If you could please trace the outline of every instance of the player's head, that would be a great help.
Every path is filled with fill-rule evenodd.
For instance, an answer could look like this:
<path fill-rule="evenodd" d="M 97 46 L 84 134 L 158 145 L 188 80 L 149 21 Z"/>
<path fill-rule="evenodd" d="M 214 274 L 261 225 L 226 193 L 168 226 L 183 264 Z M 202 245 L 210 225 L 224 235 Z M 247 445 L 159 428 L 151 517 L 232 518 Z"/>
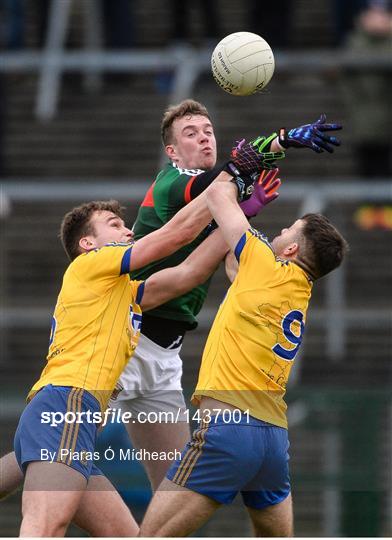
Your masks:
<path fill-rule="evenodd" d="M 170 159 L 180 167 L 188 169 L 201 169 L 205 170 L 210 169 L 215 166 L 217 154 L 215 137 L 212 124 L 207 109 L 201 104 L 193 100 L 188 99 L 177 105 L 172 106 L 168 108 L 163 117 L 161 127 L 161 134 L 166 153 Z"/>
<path fill-rule="evenodd" d="M 69 258 L 73 260 L 82 253 L 90 251 L 94 249 L 103 247 L 105 244 L 113 242 L 129 242 L 133 237 L 132 231 L 125 226 L 122 213 L 123 209 L 118 201 L 111 200 L 109 201 L 93 201 L 74 208 L 64 216 L 61 226 L 60 235 L 61 241 L 66 252 Z"/>
<path fill-rule="evenodd" d="M 283 258 L 296 260 L 310 275 L 314 279 L 318 279 L 332 271 L 340 265 L 348 249 L 348 245 L 346 241 L 340 233 L 324 215 L 310 213 L 305 215 L 288 228 L 282 230 L 281 234 L 272 240 L 272 246 L 276 255 Z"/>

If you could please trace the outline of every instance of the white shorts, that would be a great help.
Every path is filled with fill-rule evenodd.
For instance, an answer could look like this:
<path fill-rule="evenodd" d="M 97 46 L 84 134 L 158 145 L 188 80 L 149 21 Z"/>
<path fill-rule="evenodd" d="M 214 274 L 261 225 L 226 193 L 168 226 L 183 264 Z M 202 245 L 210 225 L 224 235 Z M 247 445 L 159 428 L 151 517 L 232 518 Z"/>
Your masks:
<path fill-rule="evenodd" d="M 182 361 L 179 355 L 182 346 L 175 349 L 165 349 L 141 334 L 134 354 L 124 369 L 120 377 L 119 382 L 121 389 L 116 399 L 110 401 L 110 407 L 130 411 L 135 414 L 153 411 L 170 411 L 177 412 L 179 409 L 183 411 L 186 407 L 181 384 L 182 370 Z"/>

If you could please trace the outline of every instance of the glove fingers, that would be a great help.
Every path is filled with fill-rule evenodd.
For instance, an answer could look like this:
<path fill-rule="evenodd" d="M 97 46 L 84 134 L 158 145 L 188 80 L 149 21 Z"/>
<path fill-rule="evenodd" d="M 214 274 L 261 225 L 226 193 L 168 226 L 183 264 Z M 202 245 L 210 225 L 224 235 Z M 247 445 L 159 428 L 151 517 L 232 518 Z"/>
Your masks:
<path fill-rule="evenodd" d="M 341 145 L 341 141 L 335 137 L 328 137 L 328 141 L 329 143 L 334 145 L 335 146 L 339 146 Z"/>
<path fill-rule="evenodd" d="M 343 128 L 343 126 L 339 124 L 321 124 L 317 126 L 317 129 L 321 131 L 338 130 L 344 129 Z"/>
<path fill-rule="evenodd" d="M 262 185 L 264 185 L 265 180 L 270 171 L 263 169 L 261 172 L 261 173 L 258 178 L 256 183 Z"/>
<path fill-rule="evenodd" d="M 277 168 L 273 168 L 275 169 L 267 170 L 263 170 L 259 178 L 258 183 L 264 187 L 265 188 L 274 181 L 276 177 L 279 173 L 279 169 Z"/>
<path fill-rule="evenodd" d="M 323 151 L 323 150 L 319 144 L 314 141 L 312 141 L 311 146 L 312 150 L 316 152 L 317 153 L 322 153 Z"/>
<path fill-rule="evenodd" d="M 324 150 L 328 151 L 329 153 L 333 153 L 334 149 L 327 143 L 329 142 L 325 140 L 317 137 L 313 141 L 313 145 L 316 146 L 321 149 Z"/>
<path fill-rule="evenodd" d="M 273 194 L 274 193 L 280 188 L 281 184 L 281 180 L 278 178 L 267 186 L 267 187 L 264 188 L 265 193 L 269 195 Z"/>
<path fill-rule="evenodd" d="M 314 133 L 317 137 L 313 139 L 317 142 L 319 139 L 328 143 L 332 144 L 336 146 L 340 146 L 341 143 L 340 140 L 333 136 L 328 135 L 319 130 L 315 130 Z"/>
<path fill-rule="evenodd" d="M 266 196 L 266 204 L 268 204 L 274 200 L 279 197 L 279 193 L 277 192 L 273 193 L 273 194 L 268 196 L 267 198 Z"/>
<path fill-rule="evenodd" d="M 315 123 L 318 124 L 324 124 L 326 120 L 326 115 L 323 113 L 322 113 L 319 118 Z"/>
<path fill-rule="evenodd" d="M 231 157 L 235 158 L 237 155 L 237 154 L 241 149 L 245 142 L 245 139 L 240 139 L 242 140 L 236 141 L 236 146 L 232 148 L 231 155 Z"/>

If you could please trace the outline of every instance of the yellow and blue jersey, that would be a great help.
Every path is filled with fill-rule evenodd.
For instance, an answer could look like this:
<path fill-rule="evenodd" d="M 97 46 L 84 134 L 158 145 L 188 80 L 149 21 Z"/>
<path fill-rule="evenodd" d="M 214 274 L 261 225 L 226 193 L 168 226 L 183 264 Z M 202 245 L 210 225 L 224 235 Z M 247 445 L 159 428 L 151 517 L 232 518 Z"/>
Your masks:
<path fill-rule="evenodd" d="M 275 425 L 287 428 L 286 407 L 284 396 L 288 377 L 303 336 L 307 308 L 311 293 L 312 284 L 303 269 L 295 263 L 277 258 L 265 236 L 253 229 L 249 229 L 238 242 L 235 252 L 239 265 L 238 273 L 218 311 L 205 346 L 197 384 L 192 401 L 197 404 L 202 396 L 208 396 L 244 410 L 249 410 L 250 415 Z"/>
<path fill-rule="evenodd" d="M 140 332 L 142 312 L 140 305 L 143 296 L 144 282 L 131 280 L 129 274 L 132 245 L 115 243 L 79 256 L 70 264 L 65 273 L 53 316 L 47 363 L 40 378 L 32 388 L 28 397 L 31 398 L 38 390 L 47 385 L 76 387 L 85 389 L 95 396 L 104 410 L 119 377 L 137 345 Z"/>

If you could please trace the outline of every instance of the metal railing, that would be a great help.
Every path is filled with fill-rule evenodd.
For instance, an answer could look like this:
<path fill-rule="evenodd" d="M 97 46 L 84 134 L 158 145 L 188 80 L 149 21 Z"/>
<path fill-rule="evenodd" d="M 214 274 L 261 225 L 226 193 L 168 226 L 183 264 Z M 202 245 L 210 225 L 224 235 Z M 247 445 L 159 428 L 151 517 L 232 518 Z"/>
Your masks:
<path fill-rule="evenodd" d="M 168 102 L 175 103 L 189 96 L 200 74 L 210 69 L 211 48 L 196 49 L 189 47 L 169 47 L 159 50 L 131 50 L 127 51 L 103 50 L 102 23 L 103 18 L 99 2 L 92 0 L 84 0 L 81 4 L 84 17 L 83 38 L 83 49 L 76 51 L 66 51 L 66 39 L 71 23 L 71 13 L 73 0 L 51 0 L 50 5 L 47 30 L 44 48 L 40 51 L 25 50 L 0 54 L 0 71 L 8 72 L 17 71 L 39 71 L 39 76 L 35 112 L 39 120 L 51 120 L 56 113 L 61 85 L 62 74 L 69 70 L 82 72 L 85 76 L 86 87 L 91 90 L 98 89 L 101 84 L 101 75 L 105 72 L 129 72 L 133 73 L 158 72 L 169 70 L 173 72 L 173 83 Z M 318 73 L 348 67 L 352 68 L 371 67 L 371 69 L 392 70 L 391 56 L 387 52 L 383 53 L 370 51 L 366 54 L 355 54 L 339 50 L 335 51 L 318 50 L 306 51 L 278 51 L 274 52 L 278 72 L 299 73 L 307 72 Z"/>
<path fill-rule="evenodd" d="M 82 181 L 53 178 L 50 183 L 13 179 L 5 180 L 1 186 L 2 197 L 12 212 L 12 202 L 42 202 L 115 198 L 122 200 L 139 202 L 144 196 L 150 184 L 143 181 L 125 179 L 121 182 L 117 179 L 109 179 L 98 182 L 84 180 Z M 312 324 L 324 328 L 326 333 L 327 355 L 332 361 L 339 361 L 345 354 L 347 329 L 358 326 L 374 328 L 389 327 L 392 315 L 388 309 L 349 309 L 346 300 L 346 289 L 345 264 L 340 268 L 326 277 L 326 299 L 324 308 L 312 309 Z M 286 185 L 281 195 L 281 200 L 299 203 L 299 215 L 309 212 L 322 212 L 329 203 L 338 202 L 361 202 L 364 198 L 363 183 L 351 178 L 339 183 L 334 179 L 324 179 L 322 185 L 293 180 Z M 22 309 L 1 309 L 0 314 L 0 326 L 6 327 L 30 326 L 34 327 L 47 325 L 51 315 L 48 309 L 27 307 Z M 372 182 L 372 189 L 366 192 L 366 202 L 392 201 L 392 184 L 386 179 Z M 200 319 L 201 326 L 205 328 L 210 324 L 214 315 L 214 310 L 203 310 Z M 301 369 L 301 360 L 297 359 L 291 379 L 292 384 L 299 378 Z"/>

